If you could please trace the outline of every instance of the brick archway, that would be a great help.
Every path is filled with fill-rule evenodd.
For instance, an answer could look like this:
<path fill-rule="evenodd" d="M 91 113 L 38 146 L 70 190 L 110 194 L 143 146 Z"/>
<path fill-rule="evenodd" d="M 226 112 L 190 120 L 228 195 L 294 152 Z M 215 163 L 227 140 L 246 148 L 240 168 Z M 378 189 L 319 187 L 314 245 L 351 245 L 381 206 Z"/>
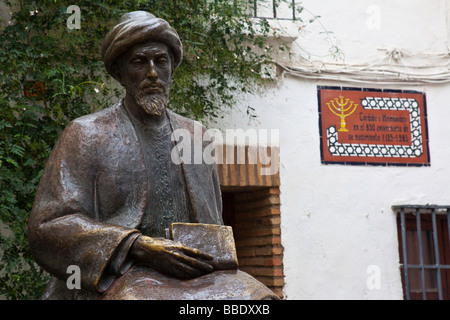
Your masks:
<path fill-rule="evenodd" d="M 246 159 L 244 165 L 236 162 L 230 163 L 218 164 L 218 172 L 221 186 L 224 209 L 224 223 L 232 226 L 235 240 L 240 269 L 250 274 L 263 283 L 281 297 L 283 296 L 284 279 L 283 268 L 283 248 L 281 244 L 280 213 L 280 179 L 278 170 L 274 175 L 261 175 L 261 168 L 265 167 L 253 153 L 258 152 L 258 148 L 245 147 Z M 278 159 L 279 148 L 273 147 L 258 147 L 265 148 L 269 155 L 276 151 L 276 159 Z M 230 146 L 221 146 L 225 156 Z M 248 158 L 258 159 L 257 163 L 249 163 Z M 238 147 L 234 146 L 235 160 Z"/>

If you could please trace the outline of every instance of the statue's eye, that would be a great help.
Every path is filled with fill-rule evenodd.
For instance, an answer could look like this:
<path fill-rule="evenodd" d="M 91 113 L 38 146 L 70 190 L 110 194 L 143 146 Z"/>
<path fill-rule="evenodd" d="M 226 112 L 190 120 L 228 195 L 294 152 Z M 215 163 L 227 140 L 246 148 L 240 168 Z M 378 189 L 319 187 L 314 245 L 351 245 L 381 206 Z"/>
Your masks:
<path fill-rule="evenodd" d="M 134 65 L 138 66 L 143 64 L 146 62 L 141 58 L 136 58 L 132 60 L 131 59 L 131 64 Z"/>
<path fill-rule="evenodd" d="M 157 64 L 161 66 L 166 66 L 168 62 L 168 59 L 164 57 L 160 57 L 162 58 L 158 58 L 156 61 Z"/>

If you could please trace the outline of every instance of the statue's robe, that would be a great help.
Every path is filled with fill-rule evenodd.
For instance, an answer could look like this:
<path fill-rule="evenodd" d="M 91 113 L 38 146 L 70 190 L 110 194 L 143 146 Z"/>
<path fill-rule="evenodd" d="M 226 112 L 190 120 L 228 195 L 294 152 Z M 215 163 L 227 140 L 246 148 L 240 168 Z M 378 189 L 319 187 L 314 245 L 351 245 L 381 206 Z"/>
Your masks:
<path fill-rule="evenodd" d="M 128 254 L 135 239 L 142 234 L 156 236 L 150 232 L 158 230 L 157 237 L 163 233 L 160 227 L 152 229 L 151 223 L 159 220 L 152 211 L 155 207 L 155 181 L 149 178 L 155 166 L 149 163 L 149 150 L 142 150 L 150 145 L 142 141 L 143 134 L 137 130 L 131 116 L 120 102 L 112 107 L 74 120 L 66 128 L 53 149 L 41 179 L 28 225 L 29 242 L 34 258 L 52 277 L 43 295 L 43 299 L 275 299 L 279 298 L 260 282 L 240 270 L 219 270 L 196 279 L 180 281 L 163 275 L 144 266 L 134 265 Z M 211 140 L 205 135 L 205 128 L 198 122 L 186 118 L 167 110 L 172 130 L 182 129 L 189 134 L 191 141 L 191 159 L 178 168 L 170 167 L 182 176 L 184 196 L 178 199 L 178 208 L 182 207 L 183 198 L 189 201 L 189 213 L 181 218 L 194 222 L 209 224 L 222 224 L 222 202 L 216 164 L 198 163 L 198 142 L 202 145 L 200 152 L 211 149 Z M 81 288 L 69 288 L 67 283 L 76 284 L 73 277 L 80 276 Z M 67 267 L 74 265 L 79 267 L 79 275 Z M 183 140 L 183 146 L 189 145 Z M 183 152 L 190 152 L 187 147 Z M 181 157 L 186 162 L 185 154 Z"/>
<path fill-rule="evenodd" d="M 152 181 L 148 181 L 143 151 L 135 129 L 129 115 L 120 102 L 113 107 L 74 120 L 67 126 L 54 148 L 42 176 L 28 226 L 30 247 L 37 263 L 53 276 L 43 297 L 51 299 L 96 298 L 106 289 L 117 276 L 127 271 L 131 263 L 127 258 L 128 249 L 140 232 L 137 228 L 141 224 L 151 197 L 147 194 Z M 215 164 L 185 164 L 183 169 L 188 197 L 192 206 L 194 222 L 216 224 L 222 224 L 221 192 Z M 205 129 L 201 124 L 171 112 L 167 111 L 174 129 L 187 129 L 194 140 L 194 130 Z M 67 269 L 71 264 L 80 267 L 81 283 L 81 290 L 69 290 L 65 282 L 69 275 Z M 212 142 L 205 141 L 203 147 Z M 192 153 L 194 150 L 194 141 L 192 141 Z"/>

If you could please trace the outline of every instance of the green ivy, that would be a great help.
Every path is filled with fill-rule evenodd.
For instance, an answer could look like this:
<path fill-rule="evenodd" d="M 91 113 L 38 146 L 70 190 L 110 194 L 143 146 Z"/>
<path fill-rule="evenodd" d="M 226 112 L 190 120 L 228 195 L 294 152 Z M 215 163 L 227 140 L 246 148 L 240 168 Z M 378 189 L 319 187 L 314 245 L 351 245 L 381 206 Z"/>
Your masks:
<path fill-rule="evenodd" d="M 0 295 L 10 299 L 38 299 L 41 295 L 49 276 L 35 264 L 29 250 L 27 238 L 27 219 L 32 207 L 36 189 L 44 167 L 54 143 L 65 126 L 75 118 L 109 106 L 120 94 L 105 71 L 100 55 L 100 46 L 103 38 L 123 13 L 143 9 L 167 20 L 179 33 L 185 48 L 184 61 L 176 71 L 172 88 L 170 107 L 183 115 L 200 120 L 209 118 L 220 117 L 223 112 L 234 105 L 236 96 L 246 92 L 252 92 L 260 87 L 271 83 L 258 72 L 260 66 L 271 58 L 271 48 L 267 46 L 266 35 L 270 32 L 269 24 L 263 19 L 252 19 L 245 11 L 246 1 L 176 1 L 142 1 L 82 0 L 72 1 L 42 0 L 38 1 L 19 0 L 6 2 L 13 13 L 13 22 L 0 30 Z M 71 14 L 66 12 L 68 5 L 77 4 L 81 9 L 81 29 L 70 30 L 65 23 Z M 265 49 L 263 54 L 255 54 L 255 47 Z"/>

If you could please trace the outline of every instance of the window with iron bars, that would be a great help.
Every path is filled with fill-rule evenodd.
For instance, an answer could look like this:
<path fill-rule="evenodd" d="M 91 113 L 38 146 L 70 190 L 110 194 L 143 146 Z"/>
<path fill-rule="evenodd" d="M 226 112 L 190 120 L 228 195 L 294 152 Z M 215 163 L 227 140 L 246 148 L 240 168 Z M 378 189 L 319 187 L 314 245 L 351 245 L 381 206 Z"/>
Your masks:
<path fill-rule="evenodd" d="M 393 210 L 397 213 L 399 246 L 402 282 L 403 282 L 404 296 L 405 300 L 450 300 L 450 206 L 410 205 L 403 205 L 401 206 L 393 206 Z"/>
<path fill-rule="evenodd" d="M 235 6 L 240 6 L 238 7 L 244 8 L 247 14 L 256 18 L 267 19 L 290 20 L 296 20 L 302 10 L 302 7 L 299 1 L 295 0 L 227 0 Z M 220 0 L 215 0 L 216 3 Z"/>
<path fill-rule="evenodd" d="M 298 13 L 301 9 L 301 5 L 295 1 L 297 0 L 249 0 L 249 5 L 247 8 L 252 10 L 253 16 L 257 18 L 273 19 L 286 20 L 297 20 Z"/>

